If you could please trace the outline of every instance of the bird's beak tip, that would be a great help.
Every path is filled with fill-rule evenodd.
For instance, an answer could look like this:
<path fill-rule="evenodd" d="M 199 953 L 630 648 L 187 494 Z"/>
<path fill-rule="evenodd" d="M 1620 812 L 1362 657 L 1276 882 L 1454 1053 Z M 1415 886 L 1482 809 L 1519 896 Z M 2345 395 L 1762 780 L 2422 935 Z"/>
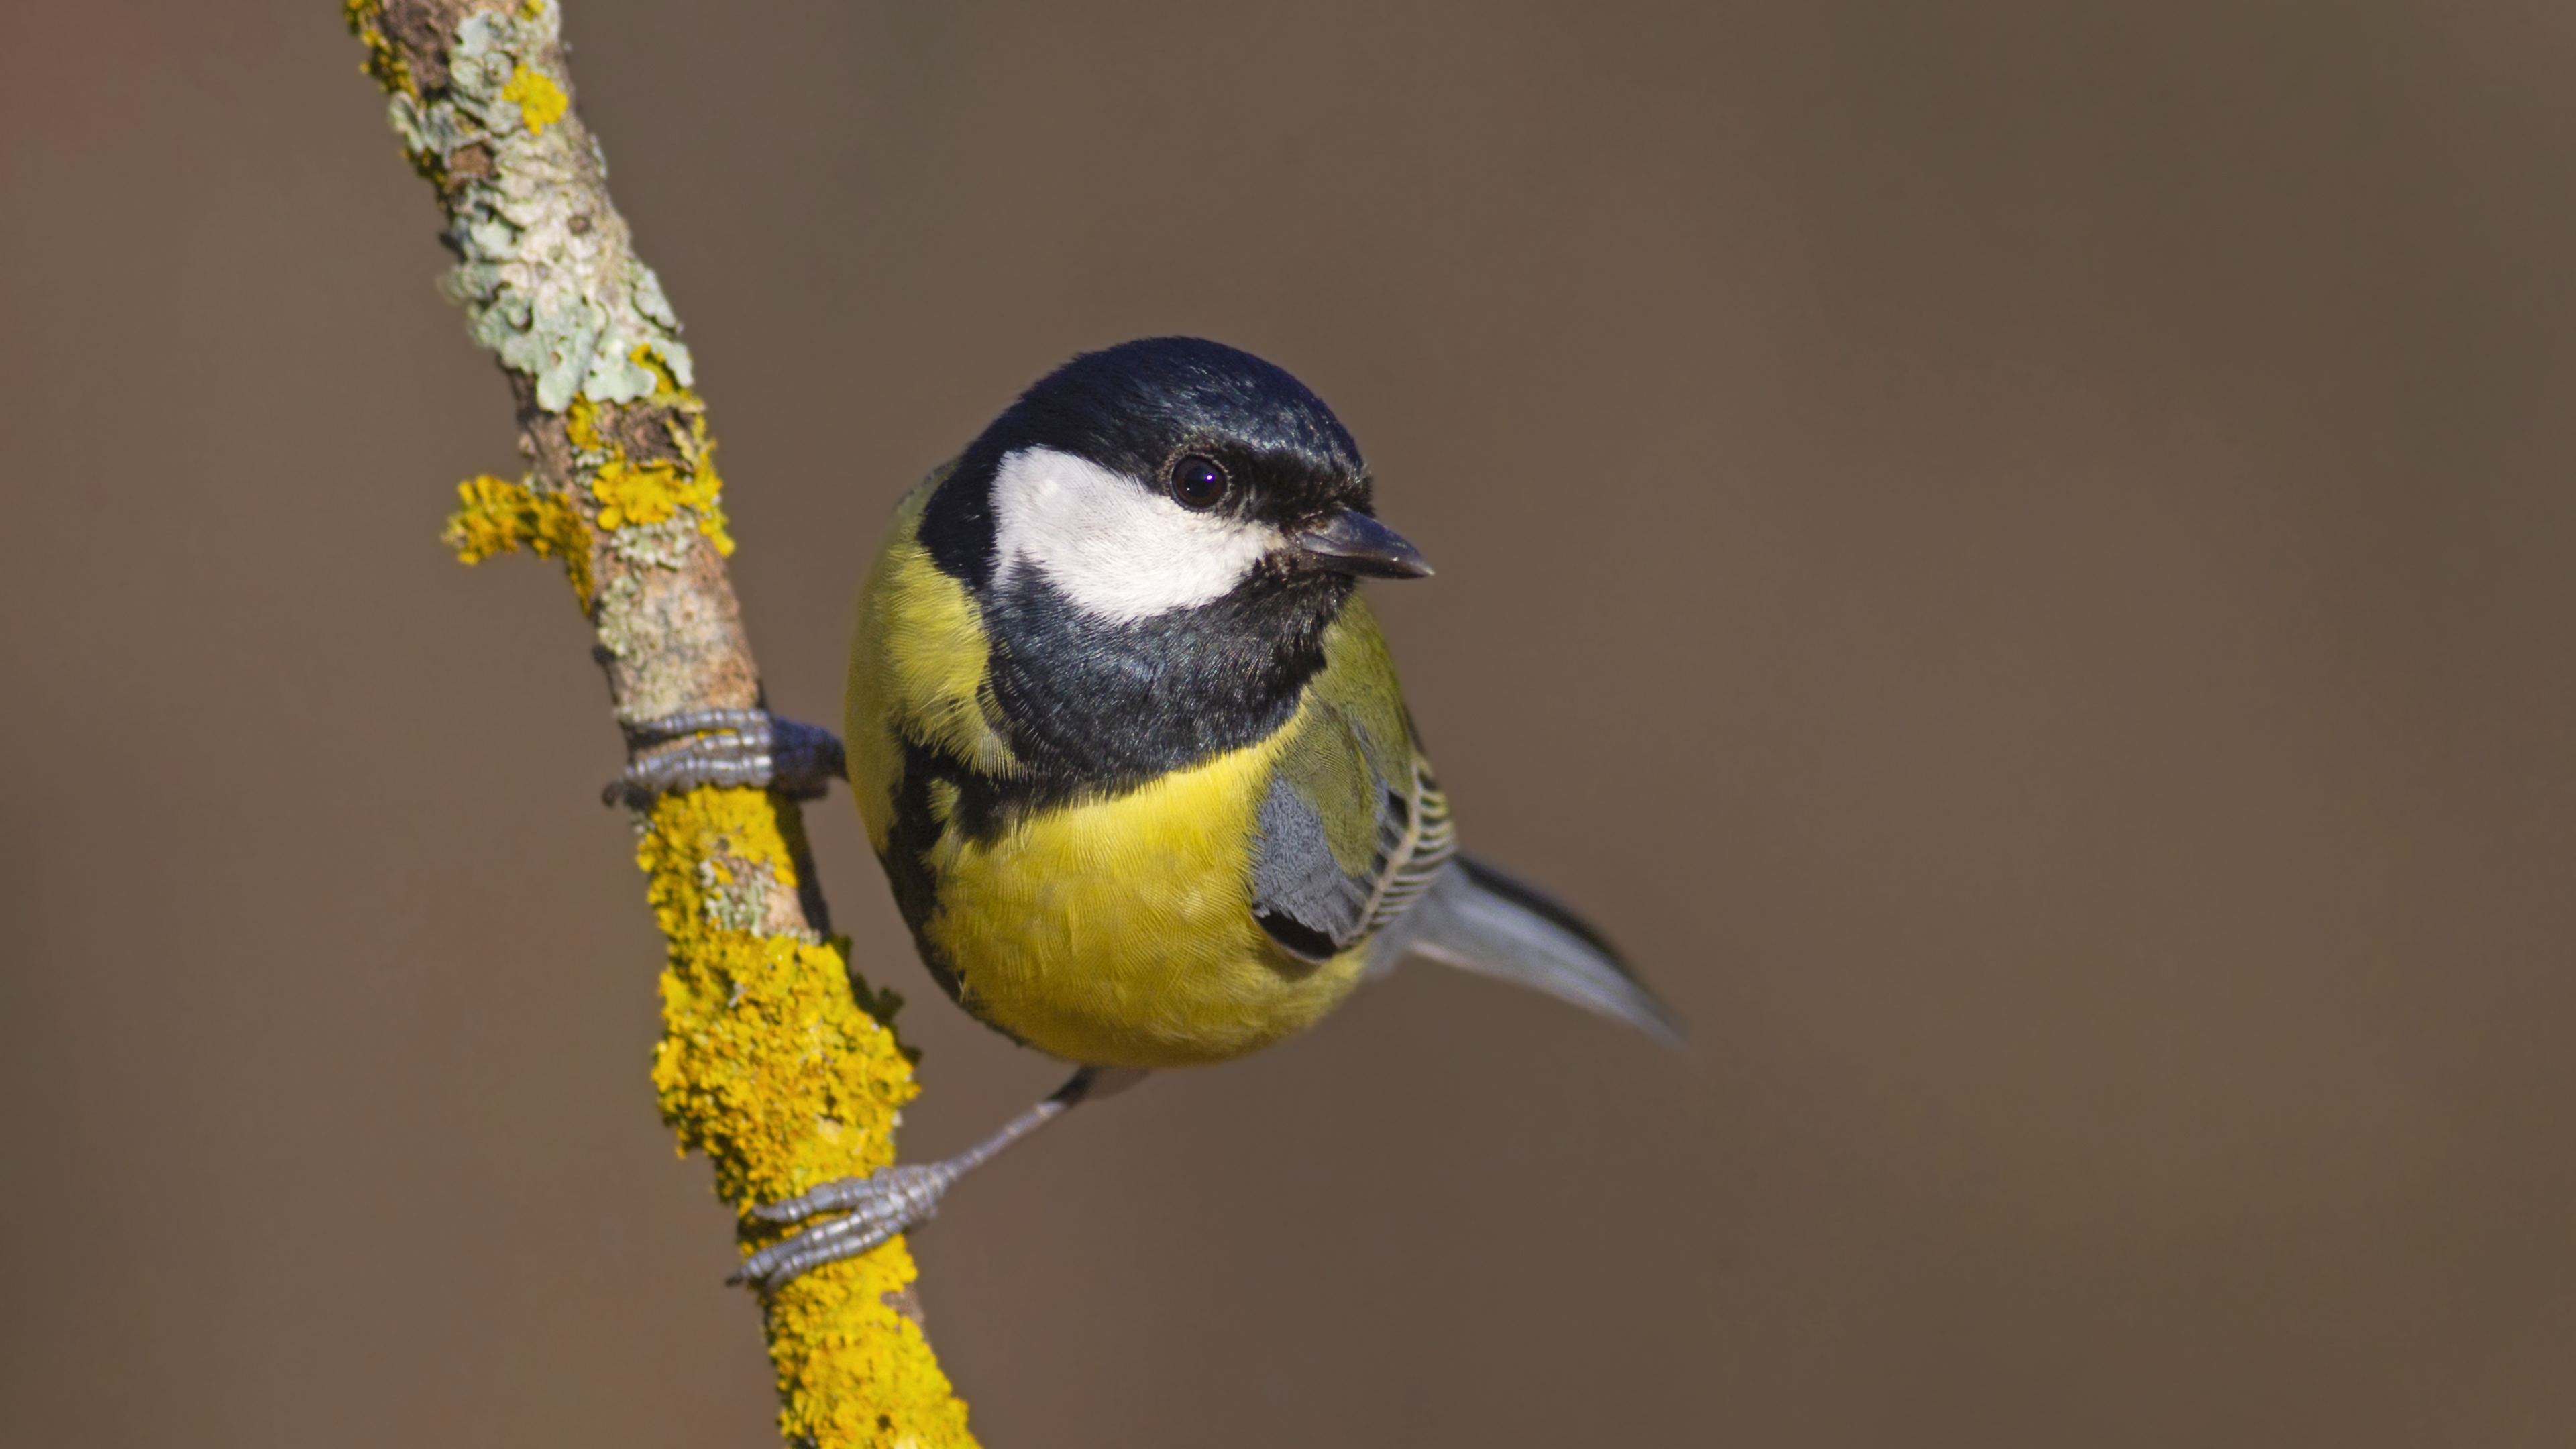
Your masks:
<path fill-rule="evenodd" d="M 1388 578 L 1430 577 L 1434 570 L 1410 542 L 1372 517 L 1348 508 L 1298 535 L 1295 542 L 1300 552 L 1327 569 L 1355 575 Z"/>

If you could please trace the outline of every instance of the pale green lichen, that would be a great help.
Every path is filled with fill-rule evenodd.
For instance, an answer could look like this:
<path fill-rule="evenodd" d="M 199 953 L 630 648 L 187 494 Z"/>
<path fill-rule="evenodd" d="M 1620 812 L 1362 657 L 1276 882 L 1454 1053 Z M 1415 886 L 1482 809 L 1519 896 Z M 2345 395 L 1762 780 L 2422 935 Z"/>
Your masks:
<path fill-rule="evenodd" d="M 640 606 L 646 592 L 641 579 L 633 573 L 619 573 L 598 594 L 593 612 L 597 642 L 615 658 L 630 660 L 641 658 L 652 643 L 646 632 L 652 625 Z"/>
<path fill-rule="evenodd" d="M 767 903 L 780 886 L 774 873 L 757 863 L 708 859 L 698 862 L 697 872 L 707 923 L 720 931 L 751 932 L 763 924 L 767 916 Z"/>
<path fill-rule="evenodd" d="M 688 520 L 672 519 L 653 524 L 629 524 L 608 534 L 608 546 L 617 558 L 635 567 L 673 569 L 682 565 L 695 545 L 697 528 Z"/>
<path fill-rule="evenodd" d="M 560 10 L 554 0 L 534 0 L 514 13 L 475 13 L 461 23 L 449 52 L 447 86 L 425 96 L 407 84 L 392 89 L 388 119 L 422 168 L 432 173 L 449 193 L 450 237 L 460 256 L 444 287 L 465 309 L 473 337 L 533 380 L 539 406 L 560 413 L 577 395 L 598 402 L 631 402 L 653 395 L 656 371 L 637 359 L 639 350 L 658 362 L 683 387 L 693 381 L 690 353 L 678 337 L 679 325 L 656 276 L 632 254 L 622 219 L 578 205 L 587 188 L 566 182 L 604 174 L 605 160 L 579 128 L 554 124 L 569 110 L 569 84 L 556 72 Z M 457 164 L 469 147 L 482 153 L 472 165 Z"/>

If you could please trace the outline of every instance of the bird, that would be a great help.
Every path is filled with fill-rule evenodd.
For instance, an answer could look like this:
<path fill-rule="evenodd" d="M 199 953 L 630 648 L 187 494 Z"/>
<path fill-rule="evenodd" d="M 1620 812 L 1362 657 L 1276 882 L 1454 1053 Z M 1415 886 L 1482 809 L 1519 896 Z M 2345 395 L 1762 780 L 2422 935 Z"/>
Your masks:
<path fill-rule="evenodd" d="M 1402 695 L 1385 637 L 1358 584 L 1429 577 L 1421 551 L 1376 517 L 1373 476 L 1340 418 L 1291 373 L 1244 350 L 1196 337 L 1150 337 L 1079 354 L 1037 381 L 901 501 L 857 602 L 842 737 L 757 712 L 699 711 L 641 736 L 670 744 L 633 764 L 611 794 L 751 782 L 809 796 L 843 775 L 923 962 L 946 995 L 988 1027 L 1077 1068 L 1066 1085 L 957 1158 L 891 1167 L 750 1210 L 762 1222 L 805 1226 L 747 1257 L 733 1279 L 766 1290 L 926 1223 L 954 1181 L 1078 1103 L 1124 1090 L 1151 1072 L 1230 1061 L 1304 1031 L 1408 953 L 1531 987 L 1678 1045 L 1681 1025 L 1597 930 L 1538 890 L 1458 850 L 1450 812 Z"/>

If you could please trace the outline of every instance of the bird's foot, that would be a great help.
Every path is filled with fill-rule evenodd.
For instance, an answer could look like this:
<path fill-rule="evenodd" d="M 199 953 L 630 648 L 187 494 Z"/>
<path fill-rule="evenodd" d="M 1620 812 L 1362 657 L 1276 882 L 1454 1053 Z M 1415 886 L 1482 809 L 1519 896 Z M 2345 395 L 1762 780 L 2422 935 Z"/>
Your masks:
<path fill-rule="evenodd" d="M 793 1234 L 748 1256 L 728 1281 L 753 1284 L 766 1294 L 813 1268 L 866 1252 L 929 1221 L 949 1188 L 959 1179 L 1090 1096 L 1120 1090 L 1143 1077 L 1143 1071 L 1085 1066 L 1054 1094 L 1027 1109 L 982 1142 L 955 1157 L 928 1164 L 890 1166 L 866 1177 L 835 1180 L 794 1198 L 750 1208 L 750 1216 L 768 1224 L 798 1223 L 818 1213 L 839 1211 L 845 1214 Z"/>
<path fill-rule="evenodd" d="M 823 728 L 783 719 L 758 709 L 708 709 L 690 711 L 644 722 L 627 730 L 631 763 L 603 791 L 603 802 L 644 808 L 657 797 L 703 786 L 765 788 L 797 800 L 823 796 L 831 780 L 847 774 L 842 741 Z"/>
<path fill-rule="evenodd" d="M 941 1197 L 963 1171 L 951 1162 L 890 1166 L 866 1177 L 839 1179 L 794 1198 L 750 1208 L 750 1216 L 767 1223 L 796 1223 L 818 1213 L 840 1210 L 843 1215 L 807 1228 L 749 1255 L 727 1281 L 736 1284 L 749 1283 L 764 1294 L 815 1268 L 870 1251 L 898 1235 L 923 1225 L 934 1216 Z"/>

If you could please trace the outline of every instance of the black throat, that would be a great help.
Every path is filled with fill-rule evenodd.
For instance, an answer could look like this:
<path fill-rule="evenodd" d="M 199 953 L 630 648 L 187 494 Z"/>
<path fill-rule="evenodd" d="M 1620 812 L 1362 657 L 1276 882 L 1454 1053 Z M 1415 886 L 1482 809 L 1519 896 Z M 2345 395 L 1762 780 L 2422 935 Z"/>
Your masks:
<path fill-rule="evenodd" d="M 984 619 L 991 643 L 988 678 L 1015 753 L 1030 772 L 1059 791 L 1118 793 L 1268 737 L 1292 717 L 1304 687 L 1324 667 L 1323 633 L 1349 597 L 1353 581 L 1342 575 L 1263 569 L 1211 604 L 1128 622 L 1107 621 L 1081 612 L 1035 570 L 1020 570 L 984 594 Z"/>

